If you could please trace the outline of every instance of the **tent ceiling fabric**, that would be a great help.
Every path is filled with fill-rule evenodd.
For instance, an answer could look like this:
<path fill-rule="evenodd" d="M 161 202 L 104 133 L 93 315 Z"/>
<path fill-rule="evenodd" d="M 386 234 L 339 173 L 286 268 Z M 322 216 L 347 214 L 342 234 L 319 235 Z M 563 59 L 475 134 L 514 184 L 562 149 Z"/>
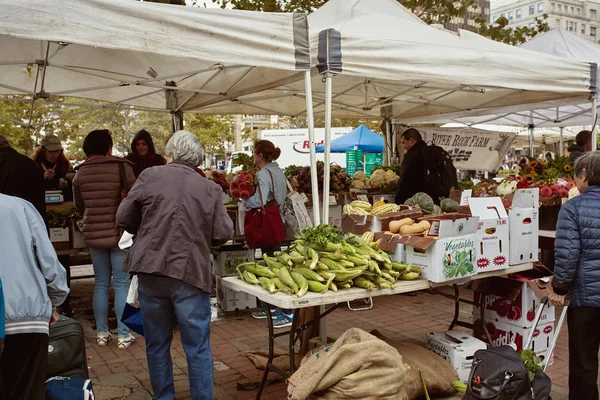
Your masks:
<path fill-rule="evenodd" d="M 184 108 L 190 98 L 201 104 L 233 98 L 238 95 L 280 85 L 291 79 L 301 79 L 310 65 L 306 16 L 298 14 L 268 13 L 175 6 L 134 1 L 112 0 L 0 0 L 0 58 L 0 94 L 32 94 L 43 90 L 46 94 L 81 97 L 164 111 Z M 167 107 L 165 92 L 168 82 L 174 82 L 177 88 L 176 103 Z M 42 87 L 41 73 L 46 63 L 46 69 Z"/>
<path fill-rule="evenodd" d="M 313 71 L 313 92 L 316 115 L 324 115 L 325 85 L 315 66 L 323 67 L 323 59 L 316 59 L 325 46 L 319 47 L 319 37 L 329 40 L 340 38 L 340 46 L 328 42 L 325 47 L 335 52 L 327 59 L 332 65 L 333 72 L 337 72 L 333 81 L 333 115 L 339 117 L 392 117 L 407 123 L 416 123 L 429 119 L 445 121 L 468 113 L 472 115 L 489 115 L 491 110 L 502 110 L 509 106 L 513 111 L 526 109 L 528 104 L 559 101 L 576 104 L 588 101 L 590 94 L 595 91 L 595 75 L 590 64 L 567 60 L 495 42 L 468 31 L 462 31 L 458 34 L 427 25 L 394 0 L 331 0 L 308 17 Z M 254 113 L 260 108 L 296 116 L 305 114 L 303 82 L 295 82 L 261 93 L 244 96 L 203 109 L 203 105 L 187 104 L 188 110 L 211 113 L 215 112 Z M 331 35 L 321 35 L 327 29 L 340 33 Z"/>
<path fill-rule="evenodd" d="M 452 121 L 470 125 L 486 123 L 492 123 L 497 125 L 516 126 L 523 126 L 532 125 L 542 127 L 558 127 L 592 125 L 592 110 L 590 102 L 582 98 L 580 102 L 567 101 L 545 102 L 529 106 L 530 111 L 513 112 L 512 110 L 488 110 L 457 118 Z M 600 64 L 600 45 L 588 40 L 581 38 L 570 32 L 556 28 L 535 37 L 521 45 L 520 48 L 537 52 L 536 57 L 541 53 L 565 58 L 570 60 Z M 425 122 L 438 122 L 431 119 Z"/>

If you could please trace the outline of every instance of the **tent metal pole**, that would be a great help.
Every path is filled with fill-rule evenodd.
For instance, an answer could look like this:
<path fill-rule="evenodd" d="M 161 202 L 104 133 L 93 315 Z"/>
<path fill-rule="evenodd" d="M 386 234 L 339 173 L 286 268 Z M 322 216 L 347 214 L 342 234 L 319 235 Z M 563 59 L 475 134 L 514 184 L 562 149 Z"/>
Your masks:
<path fill-rule="evenodd" d="M 330 155 L 331 151 L 330 147 L 331 139 L 332 99 L 332 74 L 328 71 L 325 75 L 326 90 L 325 105 L 325 126 L 324 149 L 324 172 L 323 195 L 323 215 L 322 220 L 324 224 L 328 224 L 329 220 L 329 204 L 330 182 Z"/>
<path fill-rule="evenodd" d="M 597 140 L 595 131 L 596 131 L 597 108 L 597 100 L 595 94 L 592 98 L 592 128 L 591 143 L 591 147 L 592 151 L 598 150 L 597 149 Z"/>
<path fill-rule="evenodd" d="M 172 122 L 172 129 L 173 133 L 174 133 L 180 130 L 183 130 L 183 111 L 179 110 L 180 111 L 176 111 L 169 113 L 171 114 Z"/>
<path fill-rule="evenodd" d="M 392 126 L 391 121 L 388 117 L 385 122 L 386 122 L 386 129 L 385 146 L 384 146 L 386 158 L 385 159 L 385 164 L 383 164 L 387 166 L 391 165 L 392 152 L 391 150 L 392 144 L 391 140 L 392 132 L 391 133 Z"/>
<path fill-rule="evenodd" d="M 307 116 L 308 134 L 310 154 L 311 182 L 313 207 L 313 218 L 314 226 L 320 225 L 320 209 L 319 204 L 318 181 L 316 161 L 315 141 L 314 122 L 312 92 L 312 85 L 311 72 L 306 70 L 305 75 L 305 82 L 306 104 Z"/>
<path fill-rule="evenodd" d="M 562 156 L 564 152 L 564 137 L 563 132 L 564 128 L 562 127 L 560 127 L 560 132 L 559 149 L 559 154 L 556 156 Z"/>
<path fill-rule="evenodd" d="M 535 125 L 531 124 L 529 126 L 529 153 L 530 157 L 534 158 L 534 126 Z"/>

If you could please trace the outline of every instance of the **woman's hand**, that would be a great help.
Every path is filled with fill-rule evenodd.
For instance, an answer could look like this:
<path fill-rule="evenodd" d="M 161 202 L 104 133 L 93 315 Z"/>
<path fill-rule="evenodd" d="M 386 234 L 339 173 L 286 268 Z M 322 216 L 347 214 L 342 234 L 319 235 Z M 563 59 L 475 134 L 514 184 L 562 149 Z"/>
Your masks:
<path fill-rule="evenodd" d="M 53 169 L 49 169 L 44 172 L 44 179 L 47 180 L 52 180 L 54 178 L 55 172 Z"/>
<path fill-rule="evenodd" d="M 52 326 L 58 321 L 60 316 L 59 315 L 56 308 L 53 308 L 52 311 L 50 323 L 50 326 Z"/>
<path fill-rule="evenodd" d="M 552 293 L 548 295 L 549 304 L 553 306 L 564 306 L 564 304 L 565 296 L 561 296 L 555 293 Z"/>

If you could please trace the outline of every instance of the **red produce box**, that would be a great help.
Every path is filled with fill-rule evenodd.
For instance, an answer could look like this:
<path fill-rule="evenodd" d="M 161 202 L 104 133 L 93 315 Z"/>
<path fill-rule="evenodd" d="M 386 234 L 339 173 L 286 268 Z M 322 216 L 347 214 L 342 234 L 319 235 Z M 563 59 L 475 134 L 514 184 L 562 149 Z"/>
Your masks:
<path fill-rule="evenodd" d="M 516 279 L 511 279 L 498 277 L 487 279 L 485 283 L 480 283 L 473 285 L 475 300 L 483 295 L 483 302 L 485 309 L 485 320 L 505 323 L 511 325 L 521 327 L 531 327 L 542 297 L 547 296 L 550 292 L 551 278 L 538 276 L 544 273 L 536 270 L 517 275 Z M 555 321 L 555 307 L 545 307 L 540 320 L 540 325 Z M 474 307 L 473 312 L 474 318 L 480 318 L 480 308 Z"/>
<path fill-rule="evenodd" d="M 521 327 L 501 322 L 490 321 L 486 321 L 486 326 L 492 339 L 491 347 L 497 347 L 503 345 L 508 345 L 512 343 L 513 339 L 518 351 L 523 350 L 523 344 L 527 338 L 532 327 Z M 544 357 L 547 350 L 550 346 L 554 333 L 554 322 L 542 323 L 535 329 L 533 339 L 530 347 L 539 357 Z M 477 330 L 474 334 L 475 337 L 487 343 L 485 333 Z M 479 324 L 479 319 L 474 317 L 475 324 Z M 550 365 L 553 361 L 554 356 L 552 353 L 550 363 Z"/>

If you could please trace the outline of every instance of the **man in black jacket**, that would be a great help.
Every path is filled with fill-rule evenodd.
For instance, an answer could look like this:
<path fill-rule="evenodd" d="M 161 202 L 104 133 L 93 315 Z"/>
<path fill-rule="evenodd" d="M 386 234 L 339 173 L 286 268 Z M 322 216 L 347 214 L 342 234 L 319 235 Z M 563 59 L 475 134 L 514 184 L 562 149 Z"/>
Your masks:
<path fill-rule="evenodd" d="M 569 161 L 573 166 L 576 160 L 585 153 L 591 151 L 591 137 L 592 133 L 588 130 L 582 130 L 577 134 L 576 138 L 575 143 L 568 147 L 569 155 Z"/>
<path fill-rule="evenodd" d="M 21 198 L 30 202 L 37 210 L 46 221 L 46 210 L 43 171 L 39 165 L 29 158 L 19 153 L 11 147 L 8 141 L 4 136 L 0 136 L 0 193 Z"/>
<path fill-rule="evenodd" d="M 419 192 L 428 192 L 426 182 L 426 165 L 424 155 L 424 150 L 427 146 L 418 130 L 411 128 L 402 133 L 400 141 L 401 145 L 405 148 L 406 152 L 402 164 L 402 175 L 399 182 L 395 199 L 396 204 L 402 204 L 407 200 Z"/>

